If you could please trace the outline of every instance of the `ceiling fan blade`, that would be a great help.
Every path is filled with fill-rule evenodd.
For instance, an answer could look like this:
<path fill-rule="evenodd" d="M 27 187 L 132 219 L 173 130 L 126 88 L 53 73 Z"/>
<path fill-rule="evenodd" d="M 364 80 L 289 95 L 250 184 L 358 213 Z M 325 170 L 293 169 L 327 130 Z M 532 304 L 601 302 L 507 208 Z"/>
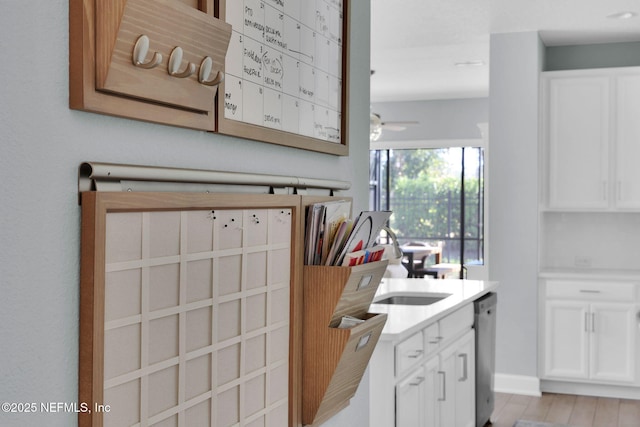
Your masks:
<path fill-rule="evenodd" d="M 382 126 L 383 130 L 394 131 L 402 131 L 406 130 L 407 127 L 405 126 L 393 125 L 383 124 Z"/>
<path fill-rule="evenodd" d="M 401 131 L 406 130 L 407 126 L 419 124 L 419 122 L 415 121 L 388 121 L 386 122 L 382 122 L 382 126 L 384 130 L 395 131 Z"/>

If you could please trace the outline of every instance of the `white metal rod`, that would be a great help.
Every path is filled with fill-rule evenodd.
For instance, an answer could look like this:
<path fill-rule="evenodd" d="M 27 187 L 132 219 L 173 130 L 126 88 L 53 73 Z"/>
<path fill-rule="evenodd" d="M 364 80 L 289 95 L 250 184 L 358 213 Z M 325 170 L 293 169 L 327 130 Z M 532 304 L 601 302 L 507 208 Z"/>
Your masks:
<path fill-rule="evenodd" d="M 147 181 L 156 182 L 243 185 L 254 185 L 280 188 L 284 187 L 305 188 L 319 188 L 331 190 L 348 190 L 351 183 L 344 181 L 273 175 L 242 173 L 178 168 L 115 164 L 94 162 L 84 162 L 79 169 L 79 192 L 95 190 L 93 181 Z"/>

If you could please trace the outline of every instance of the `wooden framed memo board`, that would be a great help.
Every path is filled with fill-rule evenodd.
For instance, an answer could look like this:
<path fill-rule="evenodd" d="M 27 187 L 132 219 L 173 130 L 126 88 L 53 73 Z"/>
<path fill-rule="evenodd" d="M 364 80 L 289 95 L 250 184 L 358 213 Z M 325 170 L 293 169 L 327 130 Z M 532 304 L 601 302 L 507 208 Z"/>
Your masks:
<path fill-rule="evenodd" d="M 218 18 L 232 25 L 232 34 L 225 62 L 225 79 L 218 94 L 218 132 L 278 144 L 339 155 L 348 155 L 348 136 L 346 132 L 348 96 L 348 80 L 347 63 L 349 42 L 348 38 L 349 0 L 284 1 L 280 0 L 219 0 L 217 4 Z"/>
<path fill-rule="evenodd" d="M 296 242 L 300 240 L 299 198 L 295 196 L 174 193 L 132 193 L 86 192 L 82 194 L 79 398 L 91 410 L 79 413 L 79 426 L 294 426 L 300 424 L 300 327 L 294 319 L 299 318 L 301 273 L 295 267 L 301 258 Z"/>

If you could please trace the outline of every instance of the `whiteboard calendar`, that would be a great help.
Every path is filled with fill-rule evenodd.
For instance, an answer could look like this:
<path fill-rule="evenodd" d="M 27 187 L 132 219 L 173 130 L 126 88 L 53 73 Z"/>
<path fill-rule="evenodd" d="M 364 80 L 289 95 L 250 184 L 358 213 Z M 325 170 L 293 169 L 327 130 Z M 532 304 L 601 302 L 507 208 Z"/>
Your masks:
<path fill-rule="evenodd" d="M 232 34 L 225 62 L 225 81 L 218 96 L 219 132 L 337 154 L 347 154 L 339 149 L 326 149 L 327 145 L 346 148 L 343 118 L 346 80 L 343 71 L 346 46 L 344 35 L 346 0 L 316 0 L 304 1 L 282 0 L 227 0 L 220 3 L 220 15 L 232 28 Z M 320 143 L 319 147 L 310 145 Z"/>

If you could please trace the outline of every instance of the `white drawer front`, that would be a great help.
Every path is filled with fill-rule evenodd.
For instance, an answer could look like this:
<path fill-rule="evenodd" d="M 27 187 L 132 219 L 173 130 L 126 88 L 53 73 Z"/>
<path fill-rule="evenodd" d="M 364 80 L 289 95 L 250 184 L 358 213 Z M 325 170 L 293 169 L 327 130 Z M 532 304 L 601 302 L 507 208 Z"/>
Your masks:
<path fill-rule="evenodd" d="M 575 281 L 559 281 L 549 280 L 546 285 L 546 298 L 563 298 L 602 301 L 612 301 L 631 302 L 635 300 L 637 284 L 629 282 Z"/>
<path fill-rule="evenodd" d="M 439 323 L 436 322 L 424 329 L 425 350 L 427 355 L 429 355 L 437 351 L 442 340 L 442 336 L 440 334 Z"/>
<path fill-rule="evenodd" d="M 455 338 L 465 332 L 473 326 L 474 316 L 473 304 L 469 304 L 440 320 L 440 328 L 441 344 Z"/>
<path fill-rule="evenodd" d="M 406 370 L 410 368 L 423 358 L 424 353 L 423 336 L 422 332 L 418 332 L 396 346 L 395 353 L 396 364 L 395 362 L 396 377 L 400 377 Z"/>

